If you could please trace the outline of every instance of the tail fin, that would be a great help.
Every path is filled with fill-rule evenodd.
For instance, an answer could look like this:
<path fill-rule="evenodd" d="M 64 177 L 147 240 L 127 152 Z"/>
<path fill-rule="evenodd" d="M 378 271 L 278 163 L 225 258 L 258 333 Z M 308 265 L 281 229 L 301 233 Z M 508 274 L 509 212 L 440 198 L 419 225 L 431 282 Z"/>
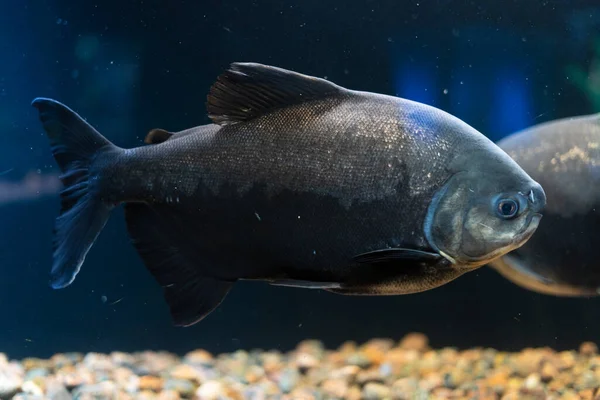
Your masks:
<path fill-rule="evenodd" d="M 52 153 L 62 173 L 60 178 L 63 184 L 63 189 L 60 194 L 61 198 L 61 211 L 55 222 L 53 244 L 53 262 L 50 281 L 51 286 L 56 289 L 66 287 L 73 282 L 91 246 L 108 220 L 112 205 L 103 202 L 98 192 L 98 187 L 94 182 L 95 174 L 89 170 L 98 154 L 117 148 L 72 110 L 55 100 L 44 98 L 35 98 L 31 104 L 39 111 L 39 118 L 50 141 Z"/>

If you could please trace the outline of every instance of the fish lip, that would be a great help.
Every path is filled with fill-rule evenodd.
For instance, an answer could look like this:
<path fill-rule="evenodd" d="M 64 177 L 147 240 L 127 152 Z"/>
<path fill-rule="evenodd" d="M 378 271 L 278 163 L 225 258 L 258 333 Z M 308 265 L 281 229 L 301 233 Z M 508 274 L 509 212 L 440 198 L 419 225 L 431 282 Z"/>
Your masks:
<path fill-rule="evenodd" d="M 521 242 L 521 246 L 535 233 L 544 214 L 537 212 L 532 212 L 527 218 L 527 224 L 515 237 L 514 243 Z"/>
<path fill-rule="evenodd" d="M 487 264 L 507 254 L 524 245 L 533 235 L 537 229 L 542 218 L 543 214 L 536 212 L 532 212 L 527 217 L 527 222 L 524 228 L 514 235 L 514 239 L 510 245 L 485 255 L 471 258 L 470 263 L 468 264 L 479 265 Z M 518 245 L 515 243 L 521 243 Z"/>
<path fill-rule="evenodd" d="M 527 223 L 526 227 L 522 230 L 522 234 L 528 231 L 531 227 L 534 220 L 535 219 L 536 224 L 536 228 L 533 230 L 537 229 L 537 226 L 543 217 L 543 214 L 538 212 L 534 212 L 529 215 L 527 219 Z"/>
<path fill-rule="evenodd" d="M 525 244 L 533 235 L 536 231 L 543 216 L 543 214 L 536 212 L 532 212 L 527 218 L 527 224 L 520 232 L 516 234 L 513 241 L 511 245 L 504 248 L 499 256 L 494 257 L 494 259 L 501 257 L 519 248 Z"/>

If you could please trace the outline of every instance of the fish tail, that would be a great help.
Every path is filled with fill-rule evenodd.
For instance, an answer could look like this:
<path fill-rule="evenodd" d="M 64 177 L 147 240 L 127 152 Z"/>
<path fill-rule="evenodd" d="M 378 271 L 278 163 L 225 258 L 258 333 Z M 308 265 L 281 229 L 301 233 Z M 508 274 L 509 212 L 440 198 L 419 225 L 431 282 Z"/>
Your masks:
<path fill-rule="evenodd" d="M 53 234 L 53 263 L 51 271 L 50 284 L 54 289 L 63 288 L 71 284 L 78 273 L 91 246 L 106 223 L 114 205 L 106 202 L 101 198 L 98 182 L 98 174 L 94 168 L 94 162 L 100 154 L 123 150 L 114 145 L 71 109 L 57 101 L 45 98 L 35 98 L 31 104 L 39 111 L 39 118 L 50 142 L 53 155 L 62 173 L 60 177 L 63 187 L 61 194 L 61 207 L 59 215 L 56 219 Z"/>

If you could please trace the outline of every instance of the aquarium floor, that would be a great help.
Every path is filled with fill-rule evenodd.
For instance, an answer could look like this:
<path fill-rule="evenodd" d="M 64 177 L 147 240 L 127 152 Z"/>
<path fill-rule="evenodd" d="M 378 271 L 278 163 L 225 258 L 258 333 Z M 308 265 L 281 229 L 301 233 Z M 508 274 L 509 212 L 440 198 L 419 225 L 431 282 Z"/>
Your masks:
<path fill-rule="evenodd" d="M 514 353 L 478 348 L 461 351 L 452 348 L 430 349 L 426 336 L 413 332 L 398 342 L 386 339 L 375 339 L 361 345 L 349 341 L 336 350 L 326 350 L 319 341 L 309 340 L 300 343 L 294 351 L 287 353 L 256 350 L 213 355 L 203 350 L 195 350 L 182 357 L 163 352 L 120 353 L 58 354 L 49 359 L 28 358 L 20 361 L 9 360 L 0 353 L 0 398 L 65 400 L 72 399 L 157 399 L 164 400 L 187 399 L 205 400 L 246 399 L 399 399 L 512 399 L 600 399 L 600 358 L 596 344 L 584 342 L 577 351 L 557 352 L 549 348 L 529 349 Z"/>

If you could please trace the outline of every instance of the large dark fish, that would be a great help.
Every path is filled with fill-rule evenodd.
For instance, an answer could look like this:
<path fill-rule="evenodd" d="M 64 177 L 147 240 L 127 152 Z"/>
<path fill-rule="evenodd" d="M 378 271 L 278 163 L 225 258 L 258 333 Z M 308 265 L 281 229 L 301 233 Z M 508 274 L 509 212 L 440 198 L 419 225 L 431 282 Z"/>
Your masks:
<path fill-rule="evenodd" d="M 600 294 L 600 262 L 597 251 L 600 244 L 600 114 L 561 119 L 539 124 L 509 136 L 498 143 L 519 165 L 544 187 L 548 200 L 543 220 L 533 237 L 522 247 L 493 262 L 492 266 L 504 276 L 520 286 L 540 293 L 558 296 L 594 296 Z"/>
<path fill-rule="evenodd" d="M 70 109 L 55 100 L 40 98 L 33 101 L 51 143 L 53 154 L 63 174 L 62 208 L 56 223 L 51 284 L 55 289 L 70 285 L 75 278 L 87 253 L 115 206 L 125 204 L 126 223 L 133 242 L 148 269 L 163 288 L 175 325 L 193 325 L 217 307 L 237 280 L 264 280 L 276 285 L 318 288 L 341 294 L 385 295 L 413 293 L 437 287 L 522 245 L 536 230 L 546 198 L 542 189 L 507 155 L 482 134 L 455 117 L 433 107 L 385 95 L 348 90 L 325 80 L 273 67 L 250 63 L 234 63 L 211 87 L 206 107 L 214 124 L 194 128 L 175 134 L 155 129 L 145 141 L 156 144 L 126 150 L 113 145 Z"/>

